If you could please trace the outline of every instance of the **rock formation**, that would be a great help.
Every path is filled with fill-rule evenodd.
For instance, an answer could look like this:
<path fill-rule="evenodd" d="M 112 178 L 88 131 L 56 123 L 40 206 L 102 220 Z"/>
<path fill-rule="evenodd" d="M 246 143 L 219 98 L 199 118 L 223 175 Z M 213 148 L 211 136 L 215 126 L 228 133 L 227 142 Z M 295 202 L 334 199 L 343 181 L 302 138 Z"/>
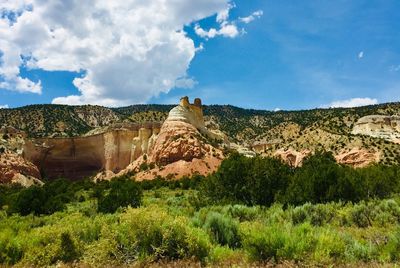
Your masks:
<path fill-rule="evenodd" d="M 363 167 L 364 167 L 372 163 L 379 162 L 380 157 L 380 153 L 378 152 L 372 152 L 365 149 L 354 148 L 349 151 L 344 151 L 339 154 L 335 156 L 335 158 L 337 162 L 342 164 L 349 165 L 356 168 Z"/>
<path fill-rule="evenodd" d="M 23 186 L 29 186 L 36 183 L 41 183 L 40 180 L 41 176 L 39 170 L 35 165 L 28 161 L 22 158 L 21 154 L 23 150 L 24 142 L 26 135 L 25 133 L 10 127 L 4 127 L 0 129 L 0 183 L 17 183 Z"/>
<path fill-rule="evenodd" d="M 24 147 L 24 157 L 35 164 L 47 177 L 52 178 L 62 177 L 72 179 L 79 179 L 92 176 L 96 174 L 100 171 L 109 171 L 116 173 L 124 169 L 133 161 L 144 153 L 148 153 L 148 146 L 154 133 L 157 133 L 159 128 L 158 124 L 137 125 L 133 124 L 124 124 L 111 127 L 105 128 L 95 134 L 80 137 L 68 138 L 44 138 L 34 139 L 27 141 Z"/>
<path fill-rule="evenodd" d="M 26 187 L 30 186 L 34 184 L 41 184 L 40 177 L 41 179 L 40 173 L 37 167 L 33 164 L 25 160 L 17 154 L 8 152 L 9 153 L 4 153 L 0 154 L 0 183 L 17 183 L 22 185 Z"/>
<path fill-rule="evenodd" d="M 194 103 L 190 105 L 188 97 L 181 98 L 180 104 L 171 110 L 168 117 L 159 131 L 158 135 L 149 136 L 149 132 L 141 135 L 150 141 L 146 144 L 142 143 L 143 147 L 139 148 L 134 144 L 137 154 L 143 154 L 132 163 L 123 171 L 116 175 L 122 175 L 131 171 L 138 172 L 136 179 L 152 179 L 156 176 L 161 176 L 165 177 L 170 176 L 177 178 L 184 176 L 189 176 L 195 173 L 205 175 L 216 170 L 223 158 L 223 154 L 221 150 L 211 145 L 210 142 L 223 143 L 227 140 L 226 136 L 221 133 L 209 131 L 205 126 L 203 116 L 201 101 L 200 99 L 195 99 Z M 110 178 L 110 173 L 107 174 L 98 174 L 97 179 Z"/>
<path fill-rule="evenodd" d="M 348 165 L 357 168 L 364 167 L 372 163 L 379 162 L 380 158 L 380 152 L 369 151 L 365 149 L 353 148 L 350 150 L 345 150 L 334 156 L 338 163 Z M 293 167 L 298 167 L 302 166 L 304 159 L 312 153 L 311 151 L 307 150 L 300 151 L 300 152 L 293 149 L 280 149 L 275 152 L 274 156 L 278 157 L 288 164 Z"/>
<path fill-rule="evenodd" d="M 293 167 L 298 167 L 302 165 L 304 158 L 306 158 L 309 154 L 310 156 L 311 151 L 307 150 L 304 150 L 300 152 L 293 149 L 286 149 L 288 150 L 282 149 L 280 149 L 275 152 L 274 156 L 280 158 L 289 165 Z"/>
<path fill-rule="evenodd" d="M 396 143 L 400 143 L 400 116 L 392 116 L 374 115 L 370 115 L 361 118 L 357 121 L 352 130 L 352 134 L 358 134 L 370 136 L 372 137 L 384 139 Z"/>

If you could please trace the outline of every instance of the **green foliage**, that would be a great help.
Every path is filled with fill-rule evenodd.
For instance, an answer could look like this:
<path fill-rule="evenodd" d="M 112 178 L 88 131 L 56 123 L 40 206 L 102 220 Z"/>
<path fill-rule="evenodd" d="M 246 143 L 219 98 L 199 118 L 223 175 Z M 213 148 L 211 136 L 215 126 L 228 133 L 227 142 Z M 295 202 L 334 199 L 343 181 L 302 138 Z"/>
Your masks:
<path fill-rule="evenodd" d="M 219 213 L 211 212 L 207 216 L 204 227 L 211 235 L 215 242 L 219 243 L 221 245 L 226 245 L 232 248 L 238 248 L 241 244 L 241 240 L 239 234 L 239 223 L 234 220 Z"/>
<path fill-rule="evenodd" d="M 64 262 L 70 262 L 74 260 L 78 259 L 79 255 L 76 248 L 75 244 L 72 239 L 70 234 L 68 233 L 62 233 L 60 239 L 60 248 L 59 259 Z"/>
<path fill-rule="evenodd" d="M 265 226 L 256 222 L 254 223 L 246 223 L 242 225 L 241 231 L 244 249 L 248 252 L 253 260 L 260 261 L 265 261 L 298 260 L 305 259 L 307 255 L 312 249 L 315 243 L 314 235 L 310 226 L 305 225 L 294 227 L 278 225 Z"/>
<path fill-rule="evenodd" d="M 34 185 L 28 188 L 19 189 L 13 186 L 3 188 L 3 192 L 5 192 L 5 196 L 0 199 L 0 205 L 8 205 L 10 213 L 18 213 L 22 215 L 27 215 L 32 213 L 36 215 L 45 214 L 51 214 L 57 211 L 61 211 L 65 208 L 67 203 L 74 201 L 85 201 L 76 194 L 86 189 L 94 187 L 92 182 L 85 181 L 75 182 L 75 183 L 62 179 L 52 181 L 48 182 L 41 186 Z"/>
<path fill-rule="evenodd" d="M 28 188 L 20 191 L 18 195 L 14 204 L 12 204 L 11 209 L 12 212 L 20 213 L 22 215 L 27 215 L 33 213 L 37 215 L 44 214 L 45 209 L 43 205 L 46 201 L 46 194 L 44 190 L 39 186 L 32 186 Z"/>
<path fill-rule="evenodd" d="M 202 190 L 208 198 L 215 202 L 236 203 L 242 203 L 248 205 L 270 205 L 274 202 L 299 205 L 306 203 L 325 203 L 335 201 L 347 201 L 356 202 L 373 198 L 385 198 L 398 191 L 400 184 L 400 166 L 385 166 L 378 164 L 363 168 L 355 169 L 337 164 L 331 152 L 319 151 L 305 159 L 301 167 L 294 169 L 274 158 L 265 158 L 261 157 L 247 158 L 235 153 L 224 160 L 216 173 L 211 175 L 205 179 L 202 185 Z"/>
<path fill-rule="evenodd" d="M 152 207 L 151 209 L 128 209 L 121 219 L 121 223 L 118 227 L 118 233 L 117 240 L 120 247 L 120 253 L 125 262 L 132 260 L 149 260 L 153 261 L 163 259 L 170 259 L 170 260 L 194 257 L 199 260 L 203 260 L 207 256 L 210 249 L 210 243 L 206 234 L 199 229 L 191 227 L 188 222 L 184 217 L 171 217 L 164 212 Z"/>
<path fill-rule="evenodd" d="M 213 200 L 218 200 L 222 199 L 229 202 L 237 202 L 249 205 L 259 204 L 260 205 L 271 205 L 274 201 L 285 189 L 287 185 L 290 172 L 290 168 L 280 160 L 273 158 L 262 158 L 260 157 L 250 158 L 234 153 L 228 158 L 224 160 L 216 173 L 208 177 L 205 181 L 203 187 L 204 192 Z"/>
<path fill-rule="evenodd" d="M 114 179 L 110 183 L 108 193 L 100 197 L 98 201 L 98 208 L 100 212 L 107 213 L 114 213 L 118 208 L 127 206 L 136 207 L 140 206 L 142 198 L 142 190 L 138 184 L 130 179 L 121 177 L 123 178 Z"/>

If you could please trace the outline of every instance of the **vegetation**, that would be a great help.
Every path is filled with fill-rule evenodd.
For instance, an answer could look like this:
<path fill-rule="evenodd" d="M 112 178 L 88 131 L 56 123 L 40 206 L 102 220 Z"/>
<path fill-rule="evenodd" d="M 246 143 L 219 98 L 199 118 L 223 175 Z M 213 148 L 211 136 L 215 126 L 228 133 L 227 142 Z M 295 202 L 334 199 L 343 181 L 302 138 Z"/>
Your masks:
<path fill-rule="evenodd" d="M 222 266 L 243 266 L 285 263 L 291 265 L 324 266 L 334 265 L 361 266 L 393 265 L 400 263 L 400 197 L 399 193 L 400 169 L 396 166 L 388 167 L 380 164 L 356 170 L 336 164 L 329 153 L 320 152 L 306 160 L 301 168 L 293 169 L 276 159 L 256 157 L 251 159 L 235 154 L 225 160 L 217 172 L 205 178 L 198 175 L 178 181 L 169 180 L 159 177 L 151 181 L 136 182 L 125 177 L 96 183 L 89 181 L 72 182 L 64 180 L 50 181 L 43 185 L 26 188 L 10 185 L 0 186 L 0 265 L 43 266 L 65 263 L 75 266 L 80 265 L 85 267 L 137 265 L 175 263 L 179 266 L 209 265 Z"/>
<path fill-rule="evenodd" d="M 288 205 L 299 205 L 307 202 L 316 203 L 324 203 L 334 201 L 349 201 L 356 202 L 373 198 L 385 198 L 399 192 L 400 182 L 400 167 L 377 164 L 362 168 L 356 169 L 346 166 L 339 165 L 335 160 L 332 153 L 319 151 L 305 159 L 302 167 L 293 169 L 279 159 L 258 157 L 248 158 L 239 154 L 235 154 L 223 161 L 218 171 L 205 180 L 202 189 L 212 202 L 236 202 L 248 205 L 261 205 L 268 206 L 276 202 Z"/>
<path fill-rule="evenodd" d="M 382 152 L 381 160 L 383 164 L 400 164 L 400 158 L 396 157 L 400 152 L 399 145 L 375 138 L 351 134 L 352 127 L 360 117 L 373 114 L 380 115 L 391 115 L 400 114 L 400 103 L 389 103 L 369 106 L 352 108 L 320 109 L 297 111 L 281 111 L 275 112 L 259 110 L 244 109 L 228 105 L 218 105 L 204 106 L 204 112 L 206 124 L 211 129 L 215 128 L 219 129 L 228 135 L 230 139 L 241 144 L 251 144 L 255 141 L 265 141 L 271 143 L 267 150 L 263 153 L 270 157 L 276 149 L 289 147 L 298 150 L 312 150 L 319 149 L 328 150 L 338 153 L 343 149 L 350 149 L 356 147 L 365 148 Z M 135 105 L 118 108 L 109 108 L 97 106 L 33 105 L 14 109 L 0 109 L 0 125 L 19 128 L 32 137 L 65 136 L 75 136 L 84 134 L 93 129 L 123 122 L 143 123 L 152 122 L 163 122 L 174 105 Z"/>

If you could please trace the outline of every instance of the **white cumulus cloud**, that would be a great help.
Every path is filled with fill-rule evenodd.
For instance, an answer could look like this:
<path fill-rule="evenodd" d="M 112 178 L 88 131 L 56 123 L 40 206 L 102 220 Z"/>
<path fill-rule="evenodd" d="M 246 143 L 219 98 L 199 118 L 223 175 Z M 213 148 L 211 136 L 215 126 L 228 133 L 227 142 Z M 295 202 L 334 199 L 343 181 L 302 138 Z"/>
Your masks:
<path fill-rule="evenodd" d="M 239 20 L 247 24 L 253 21 L 258 18 L 259 18 L 263 15 L 263 11 L 262 10 L 258 10 L 254 12 L 250 15 L 246 17 L 240 17 Z"/>
<path fill-rule="evenodd" d="M 41 82 L 21 77 L 20 67 L 50 71 L 71 71 L 84 73 L 82 77 L 74 79 L 73 84 L 79 89 L 79 94 L 55 98 L 52 103 L 73 104 L 84 104 L 89 103 L 109 106 L 126 105 L 139 102 L 145 102 L 151 98 L 174 87 L 192 87 L 196 82 L 187 75 L 187 70 L 198 49 L 183 30 L 184 26 L 216 14 L 221 26 L 215 33 L 208 31 L 201 32 L 197 26 L 196 31 L 206 36 L 217 36 L 234 37 L 240 34 L 236 26 L 228 21 L 230 8 L 234 6 L 229 0 L 199 0 L 195 1 L 179 0 L 84 0 L 1 0 L 0 5 L 0 88 L 22 92 L 42 93 Z"/>
<path fill-rule="evenodd" d="M 325 105 L 321 106 L 321 108 L 347 108 L 363 106 L 369 105 L 373 105 L 378 104 L 378 100 L 374 98 L 352 98 L 352 99 L 336 101 L 333 101 L 332 103 Z"/>
<path fill-rule="evenodd" d="M 205 30 L 202 28 L 197 24 L 195 27 L 195 31 L 197 35 L 203 38 L 213 38 L 219 35 L 225 37 L 234 38 L 239 35 L 239 30 L 238 30 L 236 25 L 232 24 L 228 24 L 222 25 L 220 29 L 218 30 L 214 28 L 208 29 L 210 30 Z"/>
<path fill-rule="evenodd" d="M 233 4 L 229 4 L 227 9 L 225 9 L 217 14 L 216 21 L 219 25 L 219 28 L 211 28 L 207 30 L 202 28 L 199 24 L 195 24 L 195 33 L 199 36 L 203 38 L 210 39 L 219 36 L 234 38 L 245 32 L 243 29 L 239 30 L 235 22 L 236 21 L 229 21 L 229 13 L 231 9 L 237 7 Z M 250 15 L 248 17 L 240 18 L 239 19 L 240 22 L 249 23 L 257 18 L 260 18 L 263 14 L 263 10 L 259 10 L 254 12 Z"/>
<path fill-rule="evenodd" d="M 6 109 L 10 107 L 7 105 L 0 105 L 0 109 Z"/>

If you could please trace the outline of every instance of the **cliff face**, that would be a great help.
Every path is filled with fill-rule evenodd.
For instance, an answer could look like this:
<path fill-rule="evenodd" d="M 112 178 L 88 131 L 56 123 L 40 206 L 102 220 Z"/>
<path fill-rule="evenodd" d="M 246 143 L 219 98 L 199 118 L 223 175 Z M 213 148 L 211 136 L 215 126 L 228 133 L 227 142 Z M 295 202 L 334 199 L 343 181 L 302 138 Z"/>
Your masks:
<path fill-rule="evenodd" d="M 104 132 L 88 136 L 72 138 L 44 138 L 34 139 L 27 141 L 24 147 L 24 158 L 33 163 L 49 178 L 56 178 L 60 177 L 72 179 L 79 179 L 95 175 L 100 171 L 111 171 L 116 173 L 125 168 L 134 160 L 147 151 L 149 141 L 153 132 L 151 126 L 148 128 L 132 128 L 108 129 Z"/>
<path fill-rule="evenodd" d="M 384 139 L 396 143 L 400 143 L 400 116 L 393 116 L 373 115 L 369 115 L 371 116 L 366 116 L 359 119 L 356 123 L 352 131 L 352 134 L 358 134 L 370 136 L 372 137 Z"/>

